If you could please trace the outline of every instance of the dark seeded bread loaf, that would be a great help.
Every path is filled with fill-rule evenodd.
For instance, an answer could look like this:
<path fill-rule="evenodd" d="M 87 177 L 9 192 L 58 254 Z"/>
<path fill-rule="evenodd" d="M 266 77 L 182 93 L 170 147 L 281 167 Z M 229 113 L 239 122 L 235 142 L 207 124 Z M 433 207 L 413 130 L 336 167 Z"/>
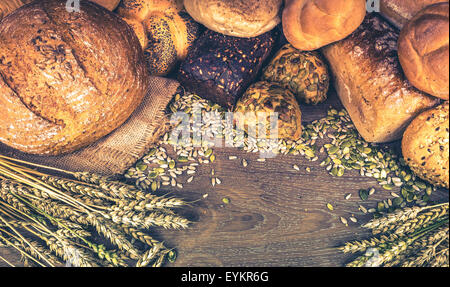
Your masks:
<path fill-rule="evenodd" d="M 67 12 L 65 0 L 41 0 L 20 8 L 0 21 L 0 141 L 12 147 L 27 153 L 53 155 L 70 152 L 89 144 L 108 134 L 124 122 L 141 102 L 147 90 L 148 76 L 141 47 L 137 38 L 132 29 L 116 15 L 89 1 L 80 1 L 81 12 Z"/>
<path fill-rule="evenodd" d="M 277 32 L 268 32 L 260 36 L 252 38 L 242 38 L 227 36 L 208 30 L 195 42 L 193 51 L 188 56 L 185 61 L 181 64 L 178 76 L 179 81 L 186 89 L 227 108 L 232 108 L 237 100 L 254 80 L 259 72 L 263 63 L 270 54 L 276 42 Z"/>

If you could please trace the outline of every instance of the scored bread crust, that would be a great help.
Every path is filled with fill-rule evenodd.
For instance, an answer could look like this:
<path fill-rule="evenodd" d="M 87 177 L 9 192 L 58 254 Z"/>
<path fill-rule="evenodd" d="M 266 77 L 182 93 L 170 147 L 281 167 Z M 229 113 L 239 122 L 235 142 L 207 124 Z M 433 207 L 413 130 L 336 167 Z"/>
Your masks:
<path fill-rule="evenodd" d="M 449 103 L 448 101 L 435 108 L 422 113 L 416 118 L 412 122 L 405 132 L 402 141 L 402 150 L 403 156 L 406 162 L 410 167 L 413 172 L 421 178 L 439 186 L 449 188 Z"/>
<path fill-rule="evenodd" d="M 387 22 L 373 12 L 368 15 L 360 27 L 346 39 L 324 47 L 322 51 L 328 61 L 334 78 L 335 88 L 344 106 L 362 137 L 369 142 L 389 142 L 400 139 L 404 131 L 412 119 L 425 110 L 438 104 L 439 100 L 416 89 L 408 82 L 403 73 L 397 55 L 397 46 L 398 32 Z"/>
<path fill-rule="evenodd" d="M 184 0 L 184 4 L 187 11 L 196 21 L 204 25 L 211 30 L 228 36 L 243 37 L 247 38 L 252 37 L 256 37 L 275 28 L 281 21 L 279 14 L 282 4 L 282 0 L 190 0 Z"/>
<path fill-rule="evenodd" d="M 56 0 L 42 0 L 24 6 L 0 21 L 0 102 L 7 104 L 0 105 L 0 141 L 12 147 L 27 153 L 56 155 L 73 151 L 91 143 L 108 134 L 124 122 L 141 102 L 147 90 L 148 75 L 139 43 L 131 28 L 117 16 L 88 1 L 81 1 L 81 11 L 76 13 L 68 13 L 65 7 L 66 1 Z"/>
<path fill-rule="evenodd" d="M 392 24 L 400 29 L 421 10 L 426 7 L 430 5 L 442 2 L 448 2 L 448 0 L 380 0 L 380 14 Z"/>
<path fill-rule="evenodd" d="M 398 53 L 400 62 L 407 78 L 415 87 L 425 92 L 434 96 L 449 101 L 449 3 L 445 2 L 428 6 L 411 19 L 403 28 L 400 34 L 398 44 Z"/>
<path fill-rule="evenodd" d="M 286 4 L 283 13 L 283 31 L 288 41 L 296 48 L 300 50 L 310 51 L 315 50 L 329 44 L 343 39 L 355 31 L 362 22 L 366 13 L 366 0 L 360 0 L 286 0 Z"/>

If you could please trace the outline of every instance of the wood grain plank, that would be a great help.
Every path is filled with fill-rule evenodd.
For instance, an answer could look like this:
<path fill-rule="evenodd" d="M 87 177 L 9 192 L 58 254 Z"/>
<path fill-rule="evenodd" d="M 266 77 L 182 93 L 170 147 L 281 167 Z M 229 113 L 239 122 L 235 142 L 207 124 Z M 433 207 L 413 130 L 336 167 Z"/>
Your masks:
<path fill-rule="evenodd" d="M 365 215 L 358 210 L 359 203 L 372 208 L 377 202 L 391 197 L 390 192 L 384 191 L 375 180 L 359 176 L 358 172 L 348 172 L 341 178 L 331 177 L 324 168 L 319 166 L 320 161 L 310 162 L 299 156 L 278 156 L 265 162 L 258 162 L 258 155 L 230 148 L 215 149 L 216 159 L 214 163 L 200 166 L 193 182 L 184 185 L 183 190 L 163 188 L 162 193 L 167 192 L 194 202 L 191 207 L 179 211 L 194 222 L 190 229 L 177 231 L 157 229 L 152 231 L 156 238 L 164 241 L 167 246 L 176 248 L 179 255 L 177 261 L 169 266 L 342 266 L 351 259 L 353 255 L 344 255 L 336 248 L 347 241 L 366 238 L 371 234 L 359 225 L 369 220 L 371 215 Z M 331 92 L 332 97 L 321 106 L 303 106 L 303 121 L 307 122 L 324 117 L 329 106 L 341 107 L 337 97 Z M 358 189 L 376 187 L 377 191 L 368 201 L 362 203 L 358 193 Z M 0 255 L 17 264 L 19 257 L 9 249 L 1 248 Z M 440 201 L 448 201 L 448 191 L 440 190 L 432 195 L 433 199 Z M 353 214 L 359 219 L 358 223 L 349 222 L 349 226 L 344 226 L 340 221 L 340 216 L 348 217 Z M 213 167 L 216 175 L 222 180 L 222 185 L 211 186 L 211 171 Z M 245 169 L 240 162 L 242 158 L 248 159 L 249 165 Z M 334 207 L 334 211 L 327 210 L 326 203 L 331 203 Z M 228 160 L 229 155 L 237 155 L 239 160 Z M 222 198 L 230 198 L 230 204 L 223 204 Z M 349 201 L 344 198 L 347 193 L 353 193 Z M 299 165 L 300 171 L 292 169 L 293 164 Z M 187 177 L 182 177 L 181 182 L 187 181 Z M 306 172 L 306 167 L 312 168 L 310 172 Z M 6 266 L 1 261 L 0 266 Z M 209 197 L 203 198 L 206 193 Z"/>

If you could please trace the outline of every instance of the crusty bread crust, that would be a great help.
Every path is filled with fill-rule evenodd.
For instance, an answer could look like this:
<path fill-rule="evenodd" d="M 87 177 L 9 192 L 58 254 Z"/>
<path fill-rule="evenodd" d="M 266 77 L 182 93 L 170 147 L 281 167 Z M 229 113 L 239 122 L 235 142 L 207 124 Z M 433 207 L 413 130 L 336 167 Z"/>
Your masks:
<path fill-rule="evenodd" d="M 373 13 L 368 15 L 361 26 L 351 35 L 345 39 L 322 49 L 333 73 L 336 90 L 343 104 L 347 110 L 362 137 L 370 142 L 388 142 L 400 139 L 404 131 L 412 119 L 423 111 L 438 104 L 438 100 L 414 88 L 406 79 L 401 69 L 397 54 L 397 46 L 398 32 L 379 16 Z"/>
<path fill-rule="evenodd" d="M 225 35 L 239 37 L 255 37 L 263 34 L 275 28 L 280 22 L 279 12 L 282 4 L 282 0 L 184 0 L 184 4 L 187 11 L 195 20 L 212 30 Z"/>
<path fill-rule="evenodd" d="M 380 0 L 380 12 L 382 16 L 395 26 L 400 29 L 421 10 L 426 7 L 433 4 L 443 2 L 448 2 L 448 0 Z"/>
<path fill-rule="evenodd" d="M 445 100 L 449 100 L 449 3 L 445 2 L 428 6 L 422 10 L 407 23 L 401 31 L 398 43 L 398 51 L 399 59 L 406 76 L 413 86 L 425 92 L 434 96 Z"/>
<path fill-rule="evenodd" d="M 27 153 L 56 155 L 73 151 L 89 144 L 110 133 L 124 122 L 141 102 L 147 90 L 148 78 L 142 51 L 137 38 L 130 27 L 116 15 L 88 1 L 81 1 L 81 12 L 70 13 L 65 9 L 66 0 L 42 0 L 24 6 L 0 21 L 0 104 L 0 141 L 12 147 Z"/>
<path fill-rule="evenodd" d="M 355 31 L 362 22 L 366 13 L 366 0 L 360 0 L 287 0 L 283 13 L 283 31 L 288 41 L 296 48 L 300 50 L 312 51 L 334 42 L 343 39 Z"/>
<path fill-rule="evenodd" d="M 439 186 L 449 188 L 449 103 L 448 101 L 433 109 L 427 111 L 421 114 L 415 119 L 412 122 L 405 132 L 402 142 L 402 152 L 405 160 L 415 174 L 421 178 Z"/>

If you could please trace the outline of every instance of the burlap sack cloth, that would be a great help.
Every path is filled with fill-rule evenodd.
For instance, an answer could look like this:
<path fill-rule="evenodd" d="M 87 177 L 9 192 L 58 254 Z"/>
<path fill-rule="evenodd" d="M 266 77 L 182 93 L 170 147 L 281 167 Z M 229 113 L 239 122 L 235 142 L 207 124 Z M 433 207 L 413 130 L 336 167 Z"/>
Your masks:
<path fill-rule="evenodd" d="M 173 96 L 180 86 L 178 82 L 170 79 L 156 77 L 152 77 L 150 82 L 149 91 L 141 104 L 124 124 L 109 135 L 90 145 L 76 152 L 70 154 L 59 156 L 39 156 L 31 155 L 20 152 L 0 143 L 0 154 L 35 163 L 54 167 L 70 171 L 89 171 L 109 176 L 114 175 L 122 174 L 144 155 L 152 146 L 158 138 L 166 132 L 169 127 L 166 113 L 166 109 Z"/>

